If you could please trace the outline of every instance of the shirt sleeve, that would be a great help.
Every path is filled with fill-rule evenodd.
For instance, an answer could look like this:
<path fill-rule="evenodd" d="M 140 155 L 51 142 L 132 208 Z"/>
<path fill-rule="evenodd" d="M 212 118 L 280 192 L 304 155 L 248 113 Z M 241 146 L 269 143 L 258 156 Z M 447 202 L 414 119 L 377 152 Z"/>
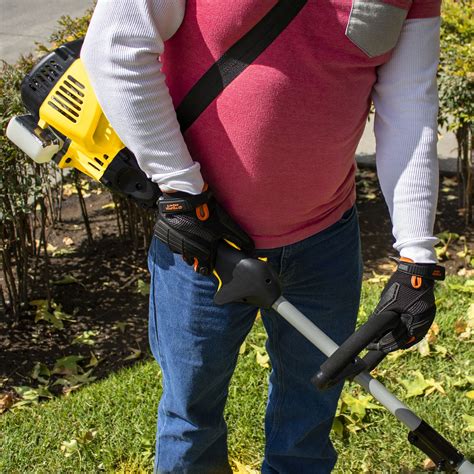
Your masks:
<path fill-rule="evenodd" d="M 164 42 L 176 32 L 184 18 L 185 0 L 98 0 L 81 52 L 81 57 L 98 100 L 105 114 L 124 144 L 133 152 L 141 169 L 165 191 L 176 190 L 197 194 L 202 191 L 203 183 L 199 164 L 192 160 L 181 132 L 159 59 L 164 50 Z"/>
<path fill-rule="evenodd" d="M 439 42 L 440 18 L 431 18 L 406 20 L 399 42 L 390 61 L 378 69 L 378 78 L 373 91 L 373 100 L 376 110 L 375 125 L 377 170 L 383 193 L 391 215 L 395 240 L 394 248 L 404 257 L 410 258 L 416 262 L 437 262 L 434 246 L 438 241 L 433 235 L 433 230 L 437 203 L 439 174 L 437 152 L 437 125 L 438 97 L 436 75 L 439 58 Z"/>

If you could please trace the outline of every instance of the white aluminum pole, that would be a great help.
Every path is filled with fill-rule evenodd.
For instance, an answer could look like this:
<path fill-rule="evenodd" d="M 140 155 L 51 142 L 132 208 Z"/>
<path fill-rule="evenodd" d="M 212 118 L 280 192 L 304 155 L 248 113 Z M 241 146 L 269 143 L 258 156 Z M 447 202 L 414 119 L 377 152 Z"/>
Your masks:
<path fill-rule="evenodd" d="M 283 297 L 279 297 L 271 307 L 277 312 L 311 342 L 322 352 L 329 357 L 340 347 L 305 316 Z M 368 372 L 362 372 L 353 379 L 359 383 L 399 420 L 412 431 L 416 430 L 423 421 L 413 411 L 396 397 L 382 384 L 371 376 Z M 465 458 L 457 468 L 458 472 L 465 474 L 474 474 L 474 465 L 467 460 Z"/>

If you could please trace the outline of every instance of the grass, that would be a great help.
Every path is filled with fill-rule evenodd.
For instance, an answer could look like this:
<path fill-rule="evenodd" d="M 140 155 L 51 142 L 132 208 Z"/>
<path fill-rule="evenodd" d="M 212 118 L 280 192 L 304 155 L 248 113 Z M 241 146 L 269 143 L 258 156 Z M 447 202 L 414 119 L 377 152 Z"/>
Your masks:
<path fill-rule="evenodd" d="M 155 412 L 160 393 L 160 372 L 154 361 L 146 361 L 112 375 L 106 379 L 89 385 L 69 395 L 7 413 L 0 418 L 0 473 L 83 473 L 107 472 L 132 473 L 151 472 L 155 429 Z M 379 378 L 402 399 L 467 455 L 473 457 L 474 439 L 462 415 L 474 415 L 473 401 L 466 395 L 471 389 L 465 375 L 472 374 L 473 339 L 460 339 L 455 329 L 457 320 L 467 320 L 468 307 L 473 303 L 472 287 L 461 280 L 452 278 L 438 288 L 439 313 L 437 319 L 439 330 L 437 341 L 431 341 L 431 354 L 422 356 L 418 350 L 397 353 L 377 369 Z M 421 472 L 426 457 L 408 444 L 406 429 L 384 410 L 370 408 L 361 391 L 353 384 L 345 387 L 345 396 L 339 416 L 339 432 L 332 435 L 340 456 L 335 473 L 358 473 Z M 261 323 L 257 323 L 252 331 L 232 382 L 226 416 L 229 427 L 230 457 L 251 472 L 259 468 L 263 450 L 263 421 L 267 385 L 268 369 L 258 364 L 253 346 L 263 347 L 265 334 Z M 422 395 L 406 398 L 406 389 L 400 381 L 410 382 L 416 370 L 440 383 L 445 395 L 437 390 L 426 395 L 432 385 L 427 384 Z M 382 285 L 365 283 L 361 313 L 362 319 L 376 303 Z M 458 332 L 463 329 L 458 322 Z"/>

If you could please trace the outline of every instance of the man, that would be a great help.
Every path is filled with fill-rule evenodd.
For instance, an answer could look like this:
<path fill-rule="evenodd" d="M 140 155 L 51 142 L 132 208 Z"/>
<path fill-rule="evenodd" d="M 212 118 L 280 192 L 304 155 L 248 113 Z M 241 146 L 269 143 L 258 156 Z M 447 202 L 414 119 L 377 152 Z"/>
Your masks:
<path fill-rule="evenodd" d="M 434 317 L 433 281 L 429 276 L 435 262 L 433 227 L 436 205 L 438 174 L 436 150 L 437 106 L 436 72 L 438 59 L 440 0 L 309 0 L 274 42 L 208 106 L 182 137 L 174 110 L 202 75 L 237 41 L 271 10 L 277 1 L 137 0 L 99 0 L 81 55 L 103 110 L 127 147 L 133 151 L 142 169 L 163 191 L 155 237 L 150 250 L 151 291 L 149 332 L 152 351 L 162 368 L 164 388 L 158 415 L 156 470 L 161 473 L 231 473 L 227 458 L 226 429 L 223 413 L 229 381 L 234 369 L 239 347 L 253 324 L 256 308 L 232 303 L 218 308 L 211 302 L 218 283 L 206 274 L 213 269 L 216 241 L 223 236 L 250 251 L 254 241 L 257 255 L 266 256 L 280 275 L 284 295 L 339 344 L 353 332 L 358 307 L 361 277 L 360 249 L 355 200 L 355 151 L 365 125 L 371 101 L 376 105 L 377 171 L 393 223 L 394 246 L 404 260 L 414 262 L 411 273 L 429 275 L 420 279 L 398 268 L 387 285 L 377 311 L 394 310 L 400 314 L 399 326 L 372 346 L 385 352 L 411 346 L 424 336 Z M 272 362 L 269 396 L 265 422 L 266 442 L 262 473 L 326 473 L 332 470 L 337 458 L 328 436 L 342 385 L 319 394 L 309 381 L 325 357 L 273 311 L 261 312 L 269 338 L 266 346 Z"/>

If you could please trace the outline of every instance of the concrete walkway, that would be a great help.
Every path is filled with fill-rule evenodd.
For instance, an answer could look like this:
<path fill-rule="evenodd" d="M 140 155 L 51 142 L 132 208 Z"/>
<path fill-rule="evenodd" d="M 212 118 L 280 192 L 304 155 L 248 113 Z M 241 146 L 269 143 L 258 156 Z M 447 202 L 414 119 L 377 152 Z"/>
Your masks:
<path fill-rule="evenodd" d="M 34 2 L 30 0 L 0 0 L 0 9 L 2 13 L 0 17 L 0 58 L 12 63 L 16 61 L 20 54 L 30 52 L 35 49 L 34 41 L 45 42 L 57 26 L 57 20 L 63 15 L 69 15 L 73 17 L 82 15 L 86 9 L 92 5 L 92 0 L 38 0 Z M 456 141 L 454 135 L 446 132 L 439 141 L 438 148 L 441 171 L 456 172 Z M 375 141 L 373 133 L 373 119 L 367 125 L 363 136 L 357 151 L 357 162 L 374 166 L 375 162 Z"/>
<path fill-rule="evenodd" d="M 83 15 L 86 9 L 92 5 L 92 0 L 0 0 L 0 58 L 10 63 L 14 63 L 22 53 L 34 52 L 36 42 L 46 42 L 49 36 L 57 28 L 57 20 L 64 15 L 69 15 L 73 17 Z"/>

